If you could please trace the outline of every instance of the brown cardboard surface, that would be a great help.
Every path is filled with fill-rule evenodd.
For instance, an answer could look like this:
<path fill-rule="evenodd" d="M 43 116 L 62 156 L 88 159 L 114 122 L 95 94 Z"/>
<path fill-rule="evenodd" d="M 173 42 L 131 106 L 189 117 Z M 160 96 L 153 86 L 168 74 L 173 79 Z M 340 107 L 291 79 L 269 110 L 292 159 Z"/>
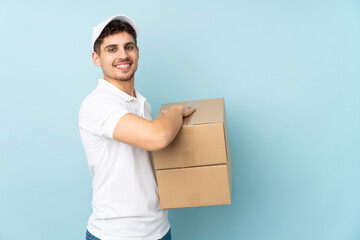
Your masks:
<path fill-rule="evenodd" d="M 164 150 L 154 152 L 156 169 L 163 169 L 184 167 L 199 166 L 217 164 L 226 163 L 227 159 L 226 146 L 224 132 L 224 127 L 223 123 L 213 123 L 211 124 L 205 124 L 194 126 L 184 126 L 182 129 L 170 145 Z"/>
<path fill-rule="evenodd" d="M 158 170 L 157 175 L 161 208 L 163 209 L 180 208 L 202 206 L 225 204 L 230 204 L 231 202 L 228 174 L 228 168 L 226 164 L 221 164 L 221 165 L 176 169 Z"/>
<path fill-rule="evenodd" d="M 213 205 L 224 204 L 230 204 L 231 200 L 231 169 L 232 165 L 227 128 L 224 98 L 213 99 L 181 102 L 167 104 L 163 104 L 159 113 L 163 110 L 175 105 L 190 105 L 197 109 L 189 118 L 185 119 L 182 127 L 172 143 L 162 150 L 154 152 L 155 165 L 158 184 L 161 208 L 165 209 L 189 207 Z"/>
<path fill-rule="evenodd" d="M 186 106 L 191 106 L 196 108 L 197 110 L 186 120 L 184 125 L 193 125 L 209 123 L 224 122 L 224 98 L 216 98 L 215 99 L 211 99 L 192 101 L 177 102 L 173 103 L 163 104 L 160 109 L 159 114 L 160 114 L 162 110 L 166 110 L 173 106 L 177 105 Z"/>

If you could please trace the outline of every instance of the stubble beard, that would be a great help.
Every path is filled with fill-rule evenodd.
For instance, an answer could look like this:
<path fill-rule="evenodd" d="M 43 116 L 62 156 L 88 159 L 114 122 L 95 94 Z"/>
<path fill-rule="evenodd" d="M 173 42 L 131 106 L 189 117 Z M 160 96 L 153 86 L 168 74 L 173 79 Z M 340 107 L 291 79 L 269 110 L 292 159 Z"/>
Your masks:
<path fill-rule="evenodd" d="M 109 74 L 105 71 L 103 72 L 105 77 L 118 81 L 129 81 L 133 79 L 136 71 L 137 70 L 137 66 L 135 69 L 131 69 L 128 71 L 122 74 L 124 76 L 118 76 L 115 74 Z"/>

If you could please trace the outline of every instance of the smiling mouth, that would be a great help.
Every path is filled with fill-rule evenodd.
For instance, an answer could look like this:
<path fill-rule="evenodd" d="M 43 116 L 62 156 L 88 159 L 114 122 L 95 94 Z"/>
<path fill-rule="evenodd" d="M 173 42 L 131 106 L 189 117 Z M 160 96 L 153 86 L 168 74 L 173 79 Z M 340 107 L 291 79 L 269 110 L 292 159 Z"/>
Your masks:
<path fill-rule="evenodd" d="M 121 64 L 116 64 L 115 67 L 116 69 L 123 70 L 128 70 L 130 68 L 131 64 L 132 63 L 119 63 Z"/>

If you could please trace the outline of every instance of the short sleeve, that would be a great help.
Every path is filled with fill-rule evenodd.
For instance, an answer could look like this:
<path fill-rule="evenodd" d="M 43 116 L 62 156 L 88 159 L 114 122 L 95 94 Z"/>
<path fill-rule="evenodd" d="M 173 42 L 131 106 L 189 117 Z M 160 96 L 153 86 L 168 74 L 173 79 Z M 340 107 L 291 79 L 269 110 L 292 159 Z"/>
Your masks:
<path fill-rule="evenodd" d="M 79 127 L 84 130 L 96 135 L 105 137 L 113 139 L 113 133 L 117 123 L 121 117 L 130 112 L 122 103 L 117 102 L 113 100 L 102 97 L 92 97 L 94 98 L 85 99 L 81 106 L 80 110 L 79 119 Z"/>

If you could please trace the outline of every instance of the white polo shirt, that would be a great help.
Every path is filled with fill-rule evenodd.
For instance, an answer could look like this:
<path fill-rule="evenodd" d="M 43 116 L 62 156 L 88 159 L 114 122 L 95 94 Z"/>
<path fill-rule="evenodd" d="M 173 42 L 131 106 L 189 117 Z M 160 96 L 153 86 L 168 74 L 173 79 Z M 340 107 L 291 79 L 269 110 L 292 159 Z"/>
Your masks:
<path fill-rule="evenodd" d="M 166 210 L 161 210 L 160 207 L 154 169 L 152 153 L 137 147 L 120 142 L 113 139 L 113 132 L 118 121 L 125 113 L 132 113 L 151 121 L 152 117 L 150 105 L 142 95 L 135 90 L 136 98 L 130 96 L 105 80 L 100 79 L 97 88 L 85 98 L 80 108 L 79 121 L 80 134 L 87 158 L 90 172 L 92 177 L 93 197 L 92 206 L 93 212 L 88 221 L 88 231 L 102 240 L 152 240 L 159 239 L 164 236 L 170 227 Z"/>

